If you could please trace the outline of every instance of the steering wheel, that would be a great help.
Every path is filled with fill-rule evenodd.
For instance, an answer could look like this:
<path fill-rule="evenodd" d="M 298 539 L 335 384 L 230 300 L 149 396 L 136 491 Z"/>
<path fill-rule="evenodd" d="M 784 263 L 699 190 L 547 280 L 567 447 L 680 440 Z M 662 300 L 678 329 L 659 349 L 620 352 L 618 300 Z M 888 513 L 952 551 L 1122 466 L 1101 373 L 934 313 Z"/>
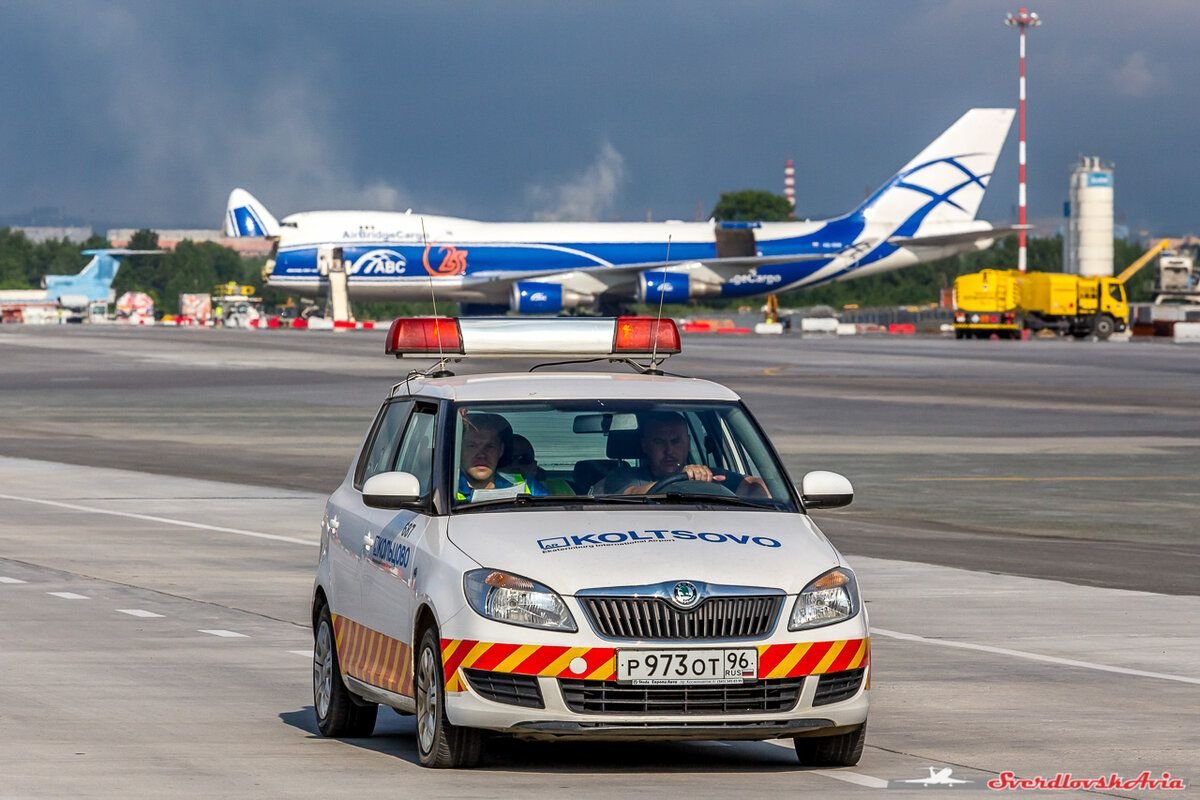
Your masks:
<path fill-rule="evenodd" d="M 665 477 L 656 482 L 647 490 L 646 494 L 658 494 L 668 487 L 684 483 L 698 484 L 694 489 L 696 494 L 722 495 L 732 496 L 736 493 L 718 482 L 700 481 L 692 480 L 686 473 L 682 472 Z"/>

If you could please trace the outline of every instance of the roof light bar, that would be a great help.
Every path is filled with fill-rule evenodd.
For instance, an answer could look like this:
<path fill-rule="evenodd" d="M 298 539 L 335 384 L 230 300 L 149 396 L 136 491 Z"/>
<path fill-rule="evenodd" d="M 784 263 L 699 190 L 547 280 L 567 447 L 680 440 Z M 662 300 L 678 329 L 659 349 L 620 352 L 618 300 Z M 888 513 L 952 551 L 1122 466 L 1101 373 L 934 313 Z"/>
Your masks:
<path fill-rule="evenodd" d="M 680 335 L 674 320 L 648 317 L 592 318 L 577 317 L 563 318 L 481 317 L 460 318 L 398 318 L 391 324 L 386 345 L 387 354 L 399 357 L 445 357 L 459 360 L 464 357 L 487 357 L 614 358 L 618 359 L 649 358 L 656 361 L 682 351 Z"/>
<path fill-rule="evenodd" d="M 674 320 L 649 317 L 619 317 L 616 321 L 612 352 L 625 355 L 637 353 L 667 355 L 681 353 L 680 335 Z"/>
<path fill-rule="evenodd" d="M 386 354 L 402 357 L 406 355 L 441 356 L 446 354 L 453 355 L 460 355 L 464 352 L 460 326 L 457 319 L 444 317 L 416 317 L 414 318 L 397 318 L 390 326 L 385 346 Z"/>

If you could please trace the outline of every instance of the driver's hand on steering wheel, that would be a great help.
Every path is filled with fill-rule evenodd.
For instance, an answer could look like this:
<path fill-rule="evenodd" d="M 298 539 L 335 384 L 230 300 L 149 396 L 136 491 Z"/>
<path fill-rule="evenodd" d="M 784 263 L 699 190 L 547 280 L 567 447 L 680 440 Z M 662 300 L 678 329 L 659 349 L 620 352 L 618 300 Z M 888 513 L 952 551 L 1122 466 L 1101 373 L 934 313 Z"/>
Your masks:
<path fill-rule="evenodd" d="M 689 480 L 705 482 L 720 481 L 724 480 L 724 475 L 715 475 L 709 467 L 701 464 L 690 464 L 682 467 L 679 474 L 685 474 Z"/>

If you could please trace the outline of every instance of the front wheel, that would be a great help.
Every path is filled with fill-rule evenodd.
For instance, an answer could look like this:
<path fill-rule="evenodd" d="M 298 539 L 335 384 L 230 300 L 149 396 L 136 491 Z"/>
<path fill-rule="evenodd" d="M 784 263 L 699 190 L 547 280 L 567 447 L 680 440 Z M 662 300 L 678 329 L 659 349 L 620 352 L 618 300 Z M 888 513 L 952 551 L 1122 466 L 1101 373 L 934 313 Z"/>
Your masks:
<path fill-rule="evenodd" d="M 848 733 L 835 736 L 823 737 L 798 737 L 793 740 L 799 761 L 802 765 L 817 767 L 846 767 L 855 766 L 861 758 L 865 744 L 866 722 Z"/>
<path fill-rule="evenodd" d="M 378 704 L 369 704 L 353 696 L 343 682 L 330 612 L 327 605 L 322 605 L 315 633 L 313 666 L 314 707 L 319 730 L 322 736 L 354 738 L 370 736 L 374 728 L 378 710 Z"/>
<path fill-rule="evenodd" d="M 1115 323 L 1112 317 L 1105 315 L 1101 315 L 1096 318 L 1093 331 L 1096 337 L 1100 340 L 1106 340 L 1115 332 Z"/>
<path fill-rule="evenodd" d="M 416 724 L 418 755 L 422 766 L 434 768 L 468 768 L 478 765 L 482 754 L 482 734 L 479 730 L 451 725 L 446 717 L 442 662 L 437 630 L 430 626 L 423 634 L 416 659 Z"/>

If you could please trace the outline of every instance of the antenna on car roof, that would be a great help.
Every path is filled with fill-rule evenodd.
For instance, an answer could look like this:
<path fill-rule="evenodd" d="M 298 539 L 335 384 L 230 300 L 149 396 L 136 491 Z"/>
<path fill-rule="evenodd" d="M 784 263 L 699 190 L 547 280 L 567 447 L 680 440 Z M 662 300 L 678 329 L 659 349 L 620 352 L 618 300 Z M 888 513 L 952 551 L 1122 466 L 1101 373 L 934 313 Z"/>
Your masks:
<path fill-rule="evenodd" d="M 449 377 L 453 374 L 446 369 L 446 358 L 443 350 L 441 337 L 439 328 L 435 328 L 439 352 L 439 362 L 436 368 L 431 371 L 431 377 L 437 378 L 444 377 Z M 434 318 L 438 317 L 435 288 L 432 272 L 428 276 Z M 422 235 L 422 245 L 427 250 L 429 246 L 427 239 L 424 216 L 422 215 L 420 220 Z"/>
<path fill-rule="evenodd" d="M 657 360 L 658 334 L 661 323 L 665 294 L 663 284 L 666 274 L 664 265 L 658 285 L 660 296 L 660 301 L 652 335 L 653 343 L 650 368 L 646 371 L 650 374 L 662 374 Z M 670 253 L 672 238 L 671 234 L 667 235 L 665 263 L 670 261 Z"/>

